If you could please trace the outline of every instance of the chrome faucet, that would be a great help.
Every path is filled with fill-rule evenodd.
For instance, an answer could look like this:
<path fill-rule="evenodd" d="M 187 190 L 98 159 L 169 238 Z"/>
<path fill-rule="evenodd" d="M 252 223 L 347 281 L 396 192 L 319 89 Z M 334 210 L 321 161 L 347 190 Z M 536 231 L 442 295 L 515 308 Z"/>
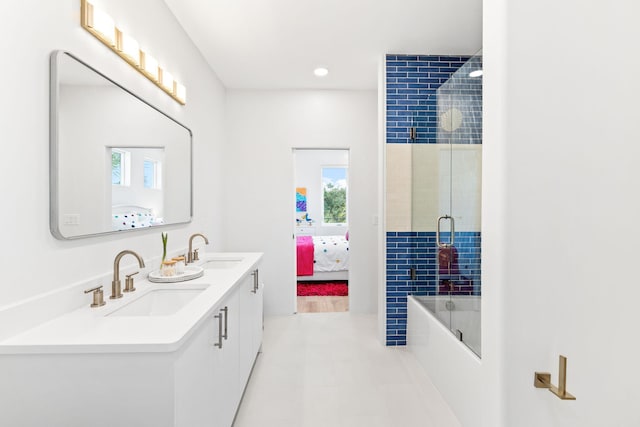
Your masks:
<path fill-rule="evenodd" d="M 194 238 L 198 236 L 202 237 L 207 245 L 210 244 L 208 240 L 204 235 L 200 233 L 197 233 L 190 236 L 189 241 L 188 255 L 187 259 L 187 263 L 191 263 L 198 260 L 199 259 L 198 255 L 197 250 L 192 250 L 192 243 Z"/>
<path fill-rule="evenodd" d="M 129 250 L 124 250 L 116 255 L 114 262 L 114 272 L 112 284 L 112 291 L 110 299 L 114 299 L 121 298 L 123 295 L 121 291 L 121 283 L 119 275 L 119 265 L 120 261 L 124 255 L 130 254 L 136 257 L 139 263 L 140 268 L 145 268 L 144 260 L 136 252 Z"/>

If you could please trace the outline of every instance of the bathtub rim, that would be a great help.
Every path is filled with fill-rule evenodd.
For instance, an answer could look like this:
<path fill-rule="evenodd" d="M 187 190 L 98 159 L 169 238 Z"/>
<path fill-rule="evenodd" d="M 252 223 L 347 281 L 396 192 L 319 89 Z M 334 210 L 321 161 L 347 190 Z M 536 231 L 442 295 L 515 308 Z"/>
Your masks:
<path fill-rule="evenodd" d="M 408 299 L 413 300 L 419 308 L 421 310 L 427 314 L 434 323 L 440 328 L 449 335 L 452 340 L 456 342 L 458 346 L 459 346 L 470 355 L 473 356 L 474 360 L 481 364 L 482 360 L 482 357 L 474 352 L 469 346 L 462 341 L 458 340 L 451 330 L 442 323 L 428 308 L 423 305 L 417 297 L 439 297 L 436 295 L 408 295 Z M 480 337 L 480 344 L 482 349 L 482 337 Z M 411 345 L 408 339 L 407 341 L 407 345 Z M 477 298 L 481 298 L 479 295 Z"/>

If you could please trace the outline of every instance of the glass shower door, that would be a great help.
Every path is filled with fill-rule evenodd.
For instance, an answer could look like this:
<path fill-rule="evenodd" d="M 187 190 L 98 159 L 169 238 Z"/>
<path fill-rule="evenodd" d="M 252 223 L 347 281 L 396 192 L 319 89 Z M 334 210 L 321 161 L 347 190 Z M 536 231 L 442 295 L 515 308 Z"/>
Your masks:
<path fill-rule="evenodd" d="M 437 92 L 439 126 L 437 142 L 450 148 L 441 152 L 445 158 L 440 162 L 443 168 L 441 189 L 442 211 L 448 210 L 450 225 L 449 231 L 450 241 L 439 241 L 438 255 L 439 265 L 438 274 L 439 292 L 449 294 L 444 308 L 449 314 L 449 326 L 452 332 L 474 352 L 480 356 L 480 285 L 480 261 L 482 122 L 482 55 L 478 54 L 465 63 Z"/>
<path fill-rule="evenodd" d="M 452 211 L 453 185 L 453 148 L 451 138 L 443 136 L 442 129 L 449 129 L 452 125 L 450 116 L 439 112 L 438 117 L 437 149 L 439 178 L 438 183 L 438 215 L 435 226 L 436 230 L 436 307 L 439 317 L 451 331 L 454 320 L 452 313 L 455 303 L 452 298 L 456 282 L 455 276 L 459 271 L 457 256 L 455 228 L 455 218 Z M 438 95 L 438 111 L 441 105 L 447 105 L 450 101 L 447 97 L 445 101 L 446 94 Z"/>
<path fill-rule="evenodd" d="M 480 221 L 482 146 L 482 56 L 479 54 L 473 57 L 437 89 L 435 97 L 425 100 L 436 110 L 437 130 L 434 140 L 424 142 L 419 140 L 411 146 L 412 166 L 412 230 L 418 233 L 416 252 L 418 279 L 412 291 L 413 295 L 423 295 L 429 300 L 435 316 L 475 353 L 480 355 L 480 301 L 481 291 L 480 242 L 481 236 Z M 418 136 L 420 136 L 420 125 L 418 116 Z"/>

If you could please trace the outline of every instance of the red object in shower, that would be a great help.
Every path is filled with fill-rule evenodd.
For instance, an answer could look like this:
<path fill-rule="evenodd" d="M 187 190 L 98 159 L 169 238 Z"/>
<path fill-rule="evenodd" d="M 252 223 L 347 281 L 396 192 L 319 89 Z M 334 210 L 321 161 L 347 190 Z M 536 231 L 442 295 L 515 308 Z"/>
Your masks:
<path fill-rule="evenodd" d="M 458 256 L 457 249 L 453 246 L 448 247 L 440 248 L 438 250 L 438 258 L 439 274 L 446 275 L 451 275 L 460 274 L 458 262 Z"/>

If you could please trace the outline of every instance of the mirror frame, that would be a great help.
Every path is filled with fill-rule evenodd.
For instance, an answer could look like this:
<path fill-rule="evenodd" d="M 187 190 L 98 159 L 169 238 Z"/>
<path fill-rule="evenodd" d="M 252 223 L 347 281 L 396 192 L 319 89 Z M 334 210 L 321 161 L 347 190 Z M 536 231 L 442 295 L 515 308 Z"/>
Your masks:
<path fill-rule="evenodd" d="M 107 235 L 120 234 L 191 223 L 193 219 L 193 134 L 190 129 L 130 90 L 115 81 L 69 52 L 61 50 L 56 50 L 51 53 L 50 60 L 50 150 L 49 156 L 50 198 L 49 202 L 50 208 L 50 230 L 53 236 L 61 240 L 72 240 Z M 189 204 L 189 217 L 187 221 L 167 223 L 151 227 L 135 228 L 124 230 L 116 230 L 99 232 L 74 236 L 66 236 L 61 233 L 59 228 L 60 214 L 59 210 L 60 206 L 59 170 L 58 166 L 60 138 L 58 124 L 59 90 L 59 83 L 58 58 L 65 54 L 135 98 L 183 128 L 189 133 L 189 181 L 190 185 Z"/>

